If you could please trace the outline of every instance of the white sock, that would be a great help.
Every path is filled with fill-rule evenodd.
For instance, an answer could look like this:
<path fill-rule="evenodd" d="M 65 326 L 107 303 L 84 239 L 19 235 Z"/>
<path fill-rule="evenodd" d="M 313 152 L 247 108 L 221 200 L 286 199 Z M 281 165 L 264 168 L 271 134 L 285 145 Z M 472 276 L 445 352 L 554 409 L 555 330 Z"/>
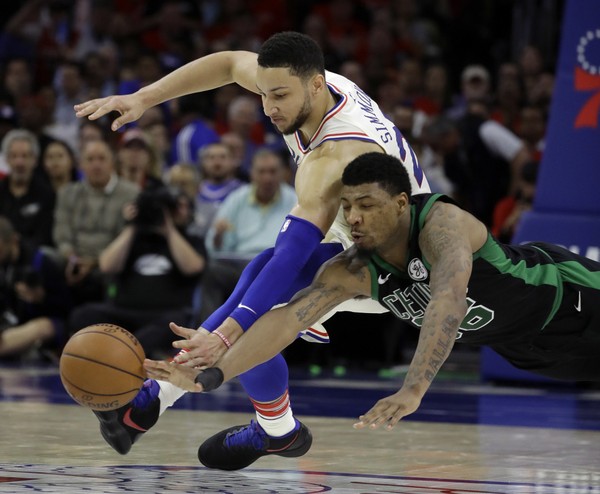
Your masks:
<path fill-rule="evenodd" d="M 289 407 L 284 415 L 275 419 L 266 419 L 257 413 L 257 420 L 259 424 L 268 435 L 272 437 L 281 437 L 293 431 L 296 426 L 296 424 L 291 407 Z"/>
<path fill-rule="evenodd" d="M 162 415 L 167 408 L 171 406 L 180 398 L 188 392 L 170 383 L 165 381 L 160 381 L 158 380 L 156 381 L 159 385 L 160 390 L 158 395 L 160 402 L 160 406 L 159 415 Z"/>

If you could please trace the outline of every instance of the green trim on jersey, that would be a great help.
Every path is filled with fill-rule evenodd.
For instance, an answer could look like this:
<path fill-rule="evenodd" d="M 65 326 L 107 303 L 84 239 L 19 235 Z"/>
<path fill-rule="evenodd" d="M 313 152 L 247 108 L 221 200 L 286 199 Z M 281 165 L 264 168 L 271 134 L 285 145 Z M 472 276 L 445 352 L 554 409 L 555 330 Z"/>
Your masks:
<path fill-rule="evenodd" d="M 439 193 L 435 193 L 437 194 L 432 194 L 423 207 L 419 216 L 418 221 L 419 226 L 419 230 L 422 230 L 424 224 L 427 216 L 435 202 L 443 195 Z"/>
<path fill-rule="evenodd" d="M 558 268 L 551 256 L 542 249 L 536 246 L 531 246 L 545 255 L 548 260 L 548 264 L 537 264 L 528 268 L 525 261 L 521 260 L 515 264 L 504 252 L 488 231 L 488 237 L 485 243 L 474 255 L 473 259 L 481 258 L 489 262 L 502 273 L 524 281 L 526 284 L 535 286 L 548 285 L 556 288 L 556 293 L 551 311 L 548 315 L 542 328 L 546 326 L 555 315 L 558 310 L 563 298 L 563 281 Z"/>
<path fill-rule="evenodd" d="M 563 281 L 573 283 L 585 287 L 600 290 L 600 271 L 590 271 L 580 264 L 574 261 L 556 262 Z"/>
<path fill-rule="evenodd" d="M 379 287 L 378 276 L 379 276 L 374 264 L 377 264 L 384 269 L 390 272 L 395 276 L 401 276 L 401 271 L 394 266 L 388 263 L 377 254 L 373 254 L 369 260 L 367 265 L 369 269 L 371 276 L 371 298 L 375 300 L 379 300 Z"/>
<path fill-rule="evenodd" d="M 371 299 L 378 301 L 379 299 L 379 293 L 378 274 L 372 262 L 368 262 L 367 265 L 371 278 Z"/>

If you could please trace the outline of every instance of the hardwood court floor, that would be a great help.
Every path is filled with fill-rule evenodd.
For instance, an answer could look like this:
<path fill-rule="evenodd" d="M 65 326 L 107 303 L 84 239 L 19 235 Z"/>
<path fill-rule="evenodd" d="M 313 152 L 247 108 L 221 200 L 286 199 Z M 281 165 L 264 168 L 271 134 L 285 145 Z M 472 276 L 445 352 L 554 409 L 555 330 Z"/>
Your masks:
<path fill-rule="evenodd" d="M 572 493 L 600 494 L 600 392 L 573 388 L 504 387 L 475 383 L 457 383 L 450 379 L 437 382 L 415 419 L 403 421 L 392 431 L 353 430 L 352 425 L 358 413 L 398 387 L 398 383 L 367 377 L 348 379 L 292 379 L 291 387 L 296 413 L 313 431 L 314 445 L 305 457 L 294 459 L 275 457 L 263 458 L 241 472 L 222 472 L 202 468 L 195 457 L 198 445 L 206 438 L 224 428 L 247 422 L 252 417 L 243 390 L 235 382 L 207 395 L 189 395 L 178 402 L 177 409 L 168 410 L 153 429 L 140 440 L 126 457 L 116 454 L 101 439 L 95 417 L 90 411 L 72 403 L 62 388 L 55 367 L 0 367 L 0 492 L 110 493 L 114 492 L 311 493 L 444 493 L 545 494 Z"/>

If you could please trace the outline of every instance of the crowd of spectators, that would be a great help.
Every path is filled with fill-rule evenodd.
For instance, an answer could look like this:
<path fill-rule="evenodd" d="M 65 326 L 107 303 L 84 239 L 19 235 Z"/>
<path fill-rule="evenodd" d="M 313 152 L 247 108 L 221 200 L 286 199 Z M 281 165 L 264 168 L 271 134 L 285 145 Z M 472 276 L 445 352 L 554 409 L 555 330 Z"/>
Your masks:
<path fill-rule="evenodd" d="M 426 0 L 317 0 L 302 2 L 275 0 L 240 1 L 236 0 L 29 0 L 10 4 L 0 32 L 0 217 L 1 300 L 0 359 L 24 354 L 33 348 L 58 350 L 69 334 L 98 318 L 111 318 L 139 335 L 151 355 L 169 351 L 167 326 L 157 338 L 157 318 L 141 317 L 145 310 L 162 310 L 165 317 L 181 317 L 180 324 L 197 324 L 232 288 L 244 262 L 274 241 L 279 226 L 295 198 L 293 189 L 294 165 L 283 142 L 261 112 L 260 98 L 234 85 L 164 103 L 147 111 L 137 122 L 117 133 L 109 131 L 112 114 L 95 121 L 76 119 L 72 105 L 96 97 L 133 92 L 188 62 L 212 52 L 233 49 L 257 51 L 264 39 L 278 31 L 292 29 L 311 35 L 323 48 L 327 69 L 347 76 L 375 99 L 413 146 L 434 190 L 448 194 L 484 221 L 496 235 L 509 242 L 521 213 L 531 207 L 538 165 L 541 159 L 554 75 L 551 63 L 556 47 L 536 43 L 535 35 L 516 40 L 511 24 L 518 1 Z M 52 312 L 47 303 L 59 293 L 65 294 Z M 60 273 L 61 280 L 48 280 L 49 273 Z M 160 203 L 150 214 L 148 203 Z"/>

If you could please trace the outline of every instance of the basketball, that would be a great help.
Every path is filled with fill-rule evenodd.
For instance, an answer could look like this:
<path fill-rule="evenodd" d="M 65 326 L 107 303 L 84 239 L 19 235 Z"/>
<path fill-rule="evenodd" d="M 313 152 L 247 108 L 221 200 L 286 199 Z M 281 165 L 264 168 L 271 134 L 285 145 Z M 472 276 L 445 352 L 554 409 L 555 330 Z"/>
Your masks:
<path fill-rule="evenodd" d="M 68 394 L 80 405 L 99 411 L 113 410 L 128 404 L 137 394 L 146 378 L 143 363 L 145 356 L 142 346 L 134 335 L 119 326 L 111 324 L 96 324 L 81 329 L 69 339 L 62 352 L 59 368 L 61 381 Z"/>

